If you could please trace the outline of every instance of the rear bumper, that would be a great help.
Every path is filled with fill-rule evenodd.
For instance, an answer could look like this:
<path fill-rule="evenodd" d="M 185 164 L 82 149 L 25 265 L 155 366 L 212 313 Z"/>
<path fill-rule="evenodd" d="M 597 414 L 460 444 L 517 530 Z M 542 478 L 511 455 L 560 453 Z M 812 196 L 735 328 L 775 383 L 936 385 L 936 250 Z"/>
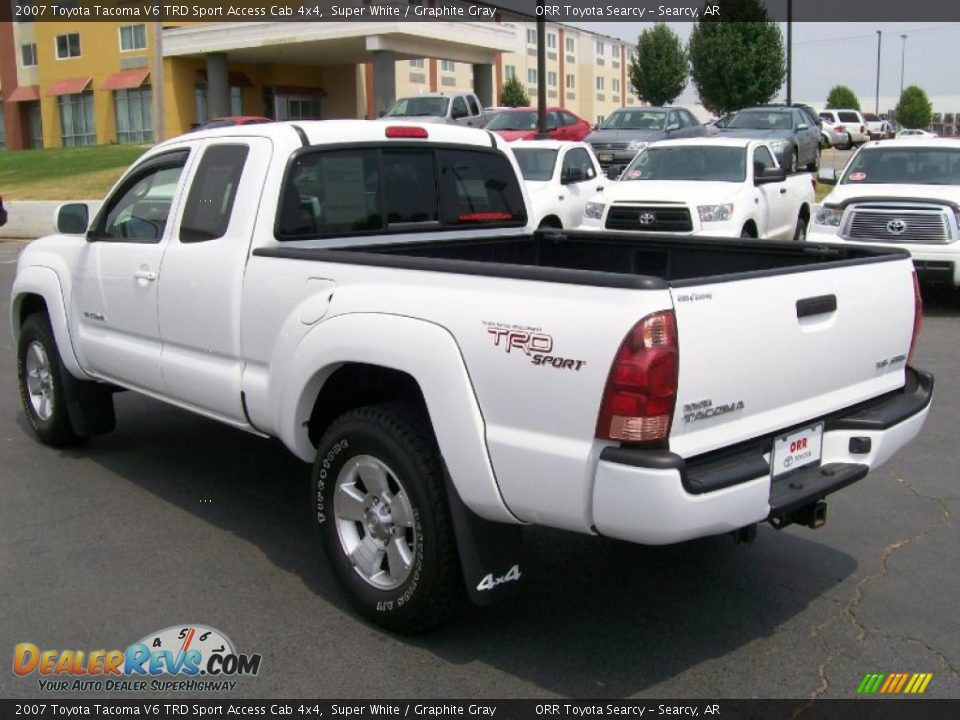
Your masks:
<path fill-rule="evenodd" d="M 673 453 L 610 446 L 602 451 L 595 478 L 593 497 L 593 522 L 600 534 L 643 544 L 662 545 L 735 530 L 816 501 L 866 476 L 868 471 L 881 465 L 918 434 L 926 419 L 933 396 L 933 376 L 907 368 L 907 382 L 902 390 L 822 418 L 812 418 L 804 425 L 823 420 L 824 429 L 821 466 L 803 469 L 771 484 L 769 454 L 774 434 L 738 446 L 687 460 Z"/>

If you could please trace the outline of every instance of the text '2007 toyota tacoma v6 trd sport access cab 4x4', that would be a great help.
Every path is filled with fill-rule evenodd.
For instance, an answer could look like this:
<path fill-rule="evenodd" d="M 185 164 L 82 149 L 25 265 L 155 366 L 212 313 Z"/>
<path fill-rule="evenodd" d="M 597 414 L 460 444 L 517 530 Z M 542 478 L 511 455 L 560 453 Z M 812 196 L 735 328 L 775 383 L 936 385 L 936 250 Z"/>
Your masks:
<path fill-rule="evenodd" d="M 151 148 L 119 181 L 91 222 L 83 204 L 60 207 L 57 234 L 32 243 L 20 255 L 11 303 L 21 396 L 28 421 L 42 442 L 61 446 L 114 428 L 112 391 L 129 388 L 259 435 L 277 437 L 301 460 L 313 463 L 310 509 L 335 571 L 351 600 L 368 617 L 389 628 L 412 631 L 440 622 L 465 594 L 480 605 L 509 594 L 525 574 L 518 552 L 521 526 L 536 524 L 653 545 L 752 529 L 758 523 L 822 525 L 825 496 L 865 476 L 921 430 L 932 396 L 932 377 L 908 366 L 919 328 L 920 309 L 910 257 L 900 250 L 604 233 L 533 233 L 518 169 L 501 139 L 485 131 L 438 125 L 332 121 L 248 126 L 192 133 Z"/>

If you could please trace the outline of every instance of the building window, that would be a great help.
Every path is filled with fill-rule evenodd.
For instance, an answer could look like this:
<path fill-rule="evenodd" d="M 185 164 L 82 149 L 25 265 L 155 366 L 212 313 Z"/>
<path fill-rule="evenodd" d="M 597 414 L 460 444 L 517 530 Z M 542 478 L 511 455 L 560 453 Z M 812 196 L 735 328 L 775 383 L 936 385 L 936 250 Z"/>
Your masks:
<path fill-rule="evenodd" d="M 599 126 L 602 126 L 605 118 L 606 117 L 602 115 L 598 115 L 596 124 Z"/>
<path fill-rule="evenodd" d="M 557 38 L 556 34 L 551 33 L 547 33 L 546 37 L 547 43 L 547 48 L 557 48 Z"/>
<path fill-rule="evenodd" d="M 537 76 L 537 70 L 532 68 L 527 70 L 527 82 L 532 85 L 536 85 L 538 81 Z"/>
<path fill-rule="evenodd" d="M 209 116 L 207 102 L 207 85 L 200 83 L 195 86 L 195 111 L 197 124 L 203 124 L 212 119 Z M 230 86 L 230 114 L 235 116 L 244 115 L 243 99 L 244 89 L 238 86 Z"/>
<path fill-rule="evenodd" d="M 596 43 L 596 54 L 601 57 L 605 51 L 605 42 L 597 40 Z"/>
<path fill-rule="evenodd" d="M 507 81 L 516 77 L 516 67 L 512 65 L 504 65 L 504 77 Z"/>
<path fill-rule="evenodd" d="M 565 38 L 566 52 L 569 53 L 574 53 L 575 49 L 575 43 L 574 38 L 570 37 Z"/>
<path fill-rule="evenodd" d="M 122 26 L 119 28 L 120 42 L 120 50 L 124 52 L 129 51 L 145 49 L 147 45 L 145 25 Z"/>
<path fill-rule="evenodd" d="M 571 74 L 566 74 L 566 88 L 571 90 L 575 89 L 575 75 Z"/>
<path fill-rule="evenodd" d="M 231 114 L 235 116 L 240 116 L 244 115 L 243 100 L 244 88 L 236 86 L 231 86 L 230 91 Z"/>
<path fill-rule="evenodd" d="M 36 43 L 29 43 L 21 45 L 21 63 L 22 67 L 31 67 L 37 65 L 37 50 Z"/>
<path fill-rule="evenodd" d="M 129 143 L 143 143 L 152 141 L 153 137 L 152 118 L 152 95 L 150 86 L 145 86 L 140 88 L 115 91 L 115 102 L 117 137 L 117 142 L 122 144 Z"/>
<path fill-rule="evenodd" d="M 80 33 L 69 33 L 67 34 L 57 35 L 55 38 L 57 59 L 77 58 L 81 55 Z"/>
<path fill-rule="evenodd" d="M 96 144 L 96 134 L 94 116 L 93 94 L 91 90 L 82 93 L 59 96 L 59 105 L 62 145 L 65 147 L 84 146 Z"/>
<path fill-rule="evenodd" d="M 445 72 L 455 72 L 455 62 L 447 60 L 441 60 L 441 70 Z"/>
<path fill-rule="evenodd" d="M 596 78 L 596 88 L 599 92 L 604 90 L 604 77 L 601 76 Z"/>
<path fill-rule="evenodd" d="M 611 47 L 611 53 L 612 57 L 617 58 L 619 55 L 619 45 L 615 44 L 614 43 Z"/>
<path fill-rule="evenodd" d="M 275 119 L 279 121 L 288 120 L 298 120 L 321 119 L 321 105 L 319 96 L 311 95 L 284 95 L 278 94 L 275 98 Z"/>
<path fill-rule="evenodd" d="M 618 79 L 613 79 L 612 82 L 612 91 L 617 94 L 620 90 L 620 80 Z"/>
<path fill-rule="evenodd" d="M 535 29 L 527 28 L 527 43 L 535 46 L 537 39 L 537 33 Z"/>
<path fill-rule="evenodd" d="M 425 66 L 425 62 L 423 58 L 419 59 L 411 59 L 409 62 L 410 66 L 414 68 L 423 69 Z"/>
<path fill-rule="evenodd" d="M 557 73 L 549 70 L 548 75 L 548 86 L 553 87 L 557 87 Z"/>

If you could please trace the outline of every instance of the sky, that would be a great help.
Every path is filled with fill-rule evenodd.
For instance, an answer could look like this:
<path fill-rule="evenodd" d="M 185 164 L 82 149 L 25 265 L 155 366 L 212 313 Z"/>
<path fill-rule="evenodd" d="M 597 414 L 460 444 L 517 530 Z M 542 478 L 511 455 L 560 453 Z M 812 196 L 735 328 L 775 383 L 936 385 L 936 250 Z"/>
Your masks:
<path fill-rule="evenodd" d="M 960 96 L 960 23 L 924 23 L 819 22 L 815 23 L 793 23 L 793 97 L 795 101 L 824 102 L 829 89 L 836 84 L 847 84 L 858 96 L 864 109 L 872 109 L 876 92 L 877 30 L 881 30 L 880 96 L 898 96 L 900 91 L 902 41 L 899 35 L 906 34 L 904 73 L 905 87 L 917 83 L 929 96 L 946 95 Z M 575 26 L 635 42 L 641 32 L 654 23 L 589 23 L 573 22 Z M 685 43 L 694 24 L 676 22 L 669 25 Z M 677 103 L 692 104 L 697 102 L 696 92 L 690 83 Z M 782 33 L 786 39 L 786 24 L 780 22 Z M 944 108 L 948 111 L 960 111 L 960 101 L 957 108 Z"/>

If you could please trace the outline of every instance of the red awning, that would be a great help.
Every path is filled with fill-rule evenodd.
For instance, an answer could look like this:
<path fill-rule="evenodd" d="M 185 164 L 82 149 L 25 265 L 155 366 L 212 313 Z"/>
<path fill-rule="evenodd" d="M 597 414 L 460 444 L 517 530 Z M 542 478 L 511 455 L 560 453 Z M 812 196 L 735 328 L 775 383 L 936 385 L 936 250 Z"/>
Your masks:
<path fill-rule="evenodd" d="M 87 89 L 91 82 L 91 77 L 80 77 L 55 81 L 51 84 L 46 93 L 47 96 L 55 96 L 75 94 L 80 93 Z"/>
<path fill-rule="evenodd" d="M 122 71 L 111 74 L 104 82 L 101 89 L 113 91 L 118 90 L 125 90 L 138 88 L 143 85 L 149 75 L 149 71 L 144 69 Z"/>
<path fill-rule="evenodd" d="M 36 101 L 40 99 L 39 86 L 35 85 L 31 85 L 27 86 L 19 86 L 13 90 L 7 99 L 8 102 L 25 102 Z"/>
<path fill-rule="evenodd" d="M 236 71 L 231 71 L 228 73 L 229 79 L 229 85 L 233 87 L 250 88 L 255 86 L 249 77 L 244 73 Z M 197 73 L 201 82 L 207 82 L 207 74 L 205 70 L 198 70 Z"/>

